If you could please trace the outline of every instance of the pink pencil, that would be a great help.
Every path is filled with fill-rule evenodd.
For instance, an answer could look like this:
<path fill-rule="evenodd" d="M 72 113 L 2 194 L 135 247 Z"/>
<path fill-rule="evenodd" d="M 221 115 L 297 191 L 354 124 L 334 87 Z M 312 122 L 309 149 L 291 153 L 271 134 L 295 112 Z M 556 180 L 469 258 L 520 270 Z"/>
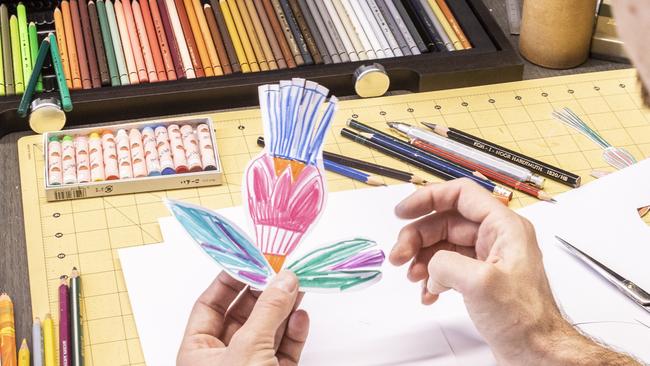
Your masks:
<path fill-rule="evenodd" d="M 157 82 L 158 78 L 153 57 L 152 51 L 148 41 L 147 34 L 141 8 L 138 2 L 134 1 L 132 5 L 133 15 L 134 16 L 137 33 L 140 41 L 141 49 L 150 82 Z"/>
<path fill-rule="evenodd" d="M 129 78 L 131 84 L 139 84 L 138 71 L 135 60 L 133 51 L 131 45 L 130 37 L 122 4 L 120 0 L 116 0 L 114 3 L 114 8 L 124 55 L 126 61 Z"/>
<path fill-rule="evenodd" d="M 140 83 L 149 81 L 149 80 L 141 47 L 135 22 L 133 11 L 131 5 L 131 0 L 124 0 L 122 3 L 124 14 L 129 35 L 130 42 L 134 57 Z"/>

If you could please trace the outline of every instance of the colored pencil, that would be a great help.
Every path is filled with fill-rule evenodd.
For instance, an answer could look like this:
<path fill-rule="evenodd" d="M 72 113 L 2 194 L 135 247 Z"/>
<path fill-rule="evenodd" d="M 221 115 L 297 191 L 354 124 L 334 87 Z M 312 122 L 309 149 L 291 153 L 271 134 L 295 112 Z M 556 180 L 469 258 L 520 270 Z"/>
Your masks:
<path fill-rule="evenodd" d="M 14 307 L 11 298 L 5 293 L 1 293 L 0 296 L 0 364 L 7 366 L 15 366 L 17 363 L 16 343 L 15 334 L 15 330 Z"/>
<path fill-rule="evenodd" d="M 71 111 L 73 109 L 72 102 L 70 95 L 69 89 L 66 82 L 57 42 L 57 38 L 53 33 L 49 33 L 48 35 L 50 46 L 50 53 L 52 61 L 53 68 L 55 72 L 60 98 L 60 100 L 63 110 L 67 112 Z"/>
<path fill-rule="evenodd" d="M 480 138 L 457 129 L 443 126 L 431 123 L 423 122 L 422 124 L 440 135 L 478 150 L 500 158 L 513 163 L 517 165 L 525 167 L 539 174 L 563 184 L 573 187 L 578 187 L 581 183 L 581 177 L 577 175 L 548 164 Z"/>
<path fill-rule="evenodd" d="M 154 64 L 156 75 L 158 81 L 164 81 L 168 80 L 167 74 L 161 49 L 157 36 L 153 18 L 153 13 L 149 5 L 149 0 L 141 0 L 139 4 L 138 4 L 141 11 L 142 18 L 145 28 L 148 44 Z"/>
<path fill-rule="evenodd" d="M 201 1 L 202 0 L 192 0 L 192 4 L 194 9 L 202 37 L 206 47 L 212 69 L 215 76 L 220 76 L 224 74 L 214 41 L 213 41 Z"/>
<path fill-rule="evenodd" d="M 377 56 L 367 35 L 357 15 L 355 14 L 354 9 L 350 2 L 345 0 L 335 1 L 335 5 L 338 1 L 343 6 L 345 15 L 350 24 L 348 32 L 354 34 L 360 43 L 361 48 L 358 52 L 361 59 L 364 55 L 368 59 L 376 59 Z"/>
<path fill-rule="evenodd" d="M 319 33 L 322 37 L 324 43 L 328 53 L 333 63 L 338 63 L 345 62 L 344 57 L 349 62 L 349 56 L 344 52 L 339 54 L 339 50 L 336 46 L 318 9 L 313 0 L 300 0 L 302 8 L 303 5 L 308 9 L 303 9 L 304 13 L 309 13 L 313 21 L 316 25 L 317 29 L 316 33 Z"/>
<path fill-rule="evenodd" d="M 345 51 L 352 62 L 360 60 L 358 52 L 351 40 L 340 17 L 337 12 L 332 0 L 322 0 L 322 6 L 318 7 L 322 11 L 324 10 L 329 18 L 326 18 L 326 22 L 331 22 L 334 27 L 330 31 L 336 32 L 338 37 L 341 41 L 345 50 Z"/>
<path fill-rule="evenodd" d="M 157 24 L 157 37 L 161 46 L 161 52 L 164 48 L 165 44 L 162 42 L 163 38 L 166 40 L 166 44 L 169 50 L 169 55 L 173 61 L 175 75 L 177 79 L 190 78 L 194 78 L 196 74 L 191 70 L 190 76 L 187 75 L 186 70 L 187 64 L 192 69 L 189 54 L 187 61 L 185 58 L 187 51 L 181 52 L 180 42 L 176 38 L 176 24 L 171 22 L 171 17 L 167 5 L 167 0 L 150 0 L 150 7 L 152 10 L 152 14 L 155 14 L 156 8 L 159 12 L 162 28 Z M 170 78 L 169 66 L 166 61 L 166 66 L 168 74 L 168 78 Z"/>
<path fill-rule="evenodd" d="M 324 160 L 324 166 L 326 170 L 330 171 L 354 180 L 373 186 L 385 186 L 386 184 L 379 178 L 347 166 L 333 162 L 329 160 Z"/>
<path fill-rule="evenodd" d="M 183 0 L 173 0 L 178 21 L 180 25 L 180 34 L 177 34 L 177 40 L 180 44 L 180 39 L 182 38 L 186 47 L 192 66 L 195 76 L 198 78 L 206 76 L 203 66 L 191 27 L 188 16 Z M 168 10 L 172 6 L 168 4 Z M 170 16 L 174 16 L 171 13 L 170 11 Z"/>
<path fill-rule="evenodd" d="M 400 46 L 388 23 L 382 13 L 380 8 L 375 0 L 366 0 L 367 4 L 371 11 L 374 17 L 376 22 L 391 50 L 396 57 L 400 57 L 404 55 Z"/>
<path fill-rule="evenodd" d="M 206 77 L 210 77 L 215 75 L 212 66 L 203 36 L 197 18 L 192 2 L 192 0 L 183 0 L 184 8 L 193 38 L 196 45 L 196 49 L 204 72 Z"/>
<path fill-rule="evenodd" d="M 361 1 L 360 5 L 363 14 L 366 18 L 374 34 L 379 42 L 384 53 L 387 58 L 396 56 L 395 51 L 396 50 L 401 54 L 393 38 L 391 42 L 382 28 L 383 19 L 382 19 L 378 9 L 371 0 Z M 378 16 L 373 9 L 377 10 Z"/>
<path fill-rule="evenodd" d="M 442 41 L 447 51 L 454 51 L 455 48 L 445 30 L 440 20 L 436 15 L 433 10 L 428 0 L 420 0 L 420 3 L 425 12 L 426 16 L 429 18 L 433 25 L 438 36 Z"/>
<path fill-rule="evenodd" d="M 85 33 L 81 23 L 81 18 L 79 10 L 79 0 L 69 0 L 69 6 L 72 24 L 72 29 L 74 33 L 74 39 L 76 48 L 76 52 L 80 73 L 82 88 L 85 89 L 91 89 L 93 86 L 91 78 L 89 63 L 89 59 L 87 55 L 87 51 L 85 47 L 84 34 Z"/>
<path fill-rule="evenodd" d="M 442 11 L 436 0 L 428 0 L 430 6 L 437 19 L 438 19 L 444 31 L 448 37 L 452 44 L 455 50 L 463 50 L 464 46 L 461 44 L 460 40 L 457 35 L 452 28 L 447 18 Z"/>
<path fill-rule="evenodd" d="M 221 7 L 218 0 L 210 0 L 212 10 L 225 48 L 226 49 L 228 58 L 233 72 L 241 72 L 242 68 L 239 62 L 238 56 L 235 50 L 233 41 L 230 34 L 227 26 L 225 20 Z M 257 0 L 256 3 L 260 3 Z"/>
<path fill-rule="evenodd" d="M 56 359 L 56 348 L 55 341 L 54 328 L 53 321 L 50 314 L 46 314 L 42 324 L 43 326 L 44 358 L 45 362 L 45 366 L 57 366 Z"/>
<path fill-rule="evenodd" d="M 356 53 L 353 49 L 347 48 L 342 38 L 344 35 L 340 34 L 324 2 L 322 1 L 309 0 L 308 3 L 312 9 L 312 14 L 318 13 L 323 23 L 323 27 L 322 31 L 328 33 L 333 43 L 342 62 L 351 62 L 351 55 Z"/>
<path fill-rule="evenodd" d="M 122 43 L 114 5 L 111 0 L 105 0 L 105 7 L 114 51 L 121 85 L 130 85 L 130 81 L 129 70 L 126 63 L 126 59 Z"/>
<path fill-rule="evenodd" d="M 18 26 L 18 21 L 16 16 L 12 15 L 9 21 L 9 25 L 11 36 L 12 62 L 14 75 L 15 89 L 15 94 L 23 94 L 25 87 L 24 82 L 22 62 L 21 52 L 19 31 Z"/>
<path fill-rule="evenodd" d="M 246 28 L 249 35 L 254 42 L 253 44 L 258 60 L 263 59 L 267 65 L 267 69 L 274 70 L 279 69 L 274 57 L 274 56 L 260 20 L 252 0 L 239 0 L 237 1 Z M 259 67 L 263 70 L 261 62 Z"/>
<path fill-rule="evenodd" d="M 72 271 L 70 279 L 70 312 L 71 336 L 72 366 L 83 366 L 83 336 L 80 304 L 81 292 L 81 285 L 79 273 L 76 267 Z"/>
<path fill-rule="evenodd" d="M 264 10 L 279 44 L 280 48 L 288 67 L 291 68 L 297 67 L 298 65 L 288 41 L 284 34 L 283 28 L 280 22 L 276 13 L 273 5 L 270 0 L 261 0 L 262 6 Z M 257 7 L 259 14 L 260 12 L 260 7 Z"/>
<path fill-rule="evenodd" d="M 348 13 L 344 4 L 342 0 L 332 0 L 332 2 L 344 31 L 346 32 L 349 39 L 360 61 L 361 60 L 368 60 L 369 58 L 367 51 L 361 38 L 362 36 L 357 32 L 349 14 Z M 366 38 L 364 33 L 362 37 Z M 369 45 L 367 39 L 365 41 Z"/>
<path fill-rule="evenodd" d="M 285 38 L 295 61 L 298 66 L 305 65 L 305 60 L 296 40 L 289 24 L 283 10 L 279 0 L 267 0 L 269 1 L 277 19 L 278 20 Z"/>
<path fill-rule="evenodd" d="M 324 43 L 319 47 L 319 42 L 322 43 L 322 38 L 316 36 L 312 30 L 317 28 L 310 28 L 308 21 L 299 4 L 298 0 L 288 0 L 289 5 L 304 38 L 306 44 L 315 64 L 321 64 L 325 62 L 320 50 L 324 47 Z"/>
<path fill-rule="evenodd" d="M 24 3 L 18 3 L 17 8 L 16 6 L 18 25 L 18 30 L 20 45 L 21 62 L 23 79 L 23 84 L 26 88 L 28 80 L 29 80 L 32 72 L 32 60 L 31 49 L 29 39 L 28 25 L 26 15 L 26 9 Z"/>
<path fill-rule="evenodd" d="M 426 52 L 426 47 L 418 35 L 419 44 L 416 40 L 412 33 L 414 31 L 417 33 L 410 19 L 404 19 L 400 12 L 398 8 L 392 0 L 377 0 L 384 3 L 386 7 L 389 11 L 391 16 L 395 22 L 397 27 L 402 34 L 404 39 L 408 46 L 410 51 L 414 55 L 418 55 L 422 53 L 423 48 Z M 419 43 L 422 43 L 420 48 Z"/>
<path fill-rule="evenodd" d="M 289 67 L 286 61 L 276 34 L 275 33 L 263 5 L 262 1 L 250 1 L 254 5 L 257 16 L 263 28 L 263 32 L 267 40 L 272 52 L 273 56 L 278 68 L 284 69 Z"/>
<path fill-rule="evenodd" d="M 67 276 L 62 276 L 58 290 L 59 298 L 59 358 L 60 366 L 69 366 L 72 364 L 71 351 L 71 341 L 70 334 L 71 330 L 70 315 L 70 294 Z"/>
<path fill-rule="evenodd" d="M 353 9 L 348 13 L 351 15 L 351 20 L 356 19 L 360 25 L 360 28 L 367 38 L 372 50 L 372 53 L 375 57 L 380 59 L 390 57 L 387 53 L 379 39 L 380 34 L 377 34 L 365 12 L 361 4 L 363 1 L 358 2 L 352 1 L 347 2 L 346 8 L 350 7 Z M 367 50 L 367 54 L 371 55 L 371 51 Z M 362 34 L 358 28 L 358 34 Z"/>
<path fill-rule="evenodd" d="M 148 69 L 145 63 L 142 46 L 141 46 L 137 28 L 135 22 L 131 0 L 122 0 L 122 7 L 124 14 L 128 35 L 137 71 L 138 79 L 140 83 L 147 82 L 149 81 Z"/>
<path fill-rule="evenodd" d="M 471 49 L 472 47 L 471 43 L 467 38 L 462 28 L 457 21 L 453 13 L 450 9 L 448 5 L 445 0 L 436 0 L 436 1 L 442 12 L 447 19 L 454 32 L 455 32 L 461 43 L 464 49 Z"/>
<path fill-rule="evenodd" d="M 82 89 L 83 85 L 78 56 L 72 17 L 69 1 L 63 0 L 60 4 L 65 31 L 65 38 L 68 61 L 70 68 L 71 82 L 73 90 Z"/>
<path fill-rule="evenodd" d="M 149 43 L 146 26 L 145 25 L 140 3 L 136 0 L 131 5 L 137 36 L 139 41 L 140 49 L 144 62 L 148 80 L 150 82 L 155 82 L 159 81 L 157 69 L 154 60 L 152 50 Z"/>
<path fill-rule="evenodd" d="M 10 28 L 10 23 L 7 5 L 3 3 L 0 6 L 0 34 L 2 41 L 3 49 L 2 56 L 2 60 L 4 71 L 5 95 L 15 95 L 15 85 L 13 67 L 13 56 L 12 42 Z"/>
<path fill-rule="evenodd" d="M 89 71 L 92 88 L 101 88 L 102 82 L 98 62 L 97 55 L 94 43 L 93 34 L 94 33 L 91 24 L 87 1 L 89 0 L 80 0 L 77 1 L 81 24 L 82 34 L 83 32 L 83 38 Z"/>
<path fill-rule="evenodd" d="M 32 68 L 33 72 L 36 72 L 36 59 L 38 52 L 39 47 L 38 40 L 37 30 L 36 26 L 34 22 L 30 22 L 28 26 L 28 30 L 30 47 L 30 51 L 32 63 Z M 38 77 L 35 92 L 42 92 L 43 88 L 42 77 L 40 71 L 38 71 Z"/>
<path fill-rule="evenodd" d="M 203 9 L 210 33 L 224 74 L 230 74 L 233 72 L 224 42 L 211 5 L 209 4 L 204 4 Z"/>
<path fill-rule="evenodd" d="M 303 59 L 305 65 L 315 64 L 311 54 L 306 42 L 304 36 L 301 31 L 296 19 L 287 0 L 272 0 L 274 1 L 278 1 L 280 5 L 286 21 L 300 52 Z"/>
<path fill-rule="evenodd" d="M 65 76 L 65 80 L 68 88 L 72 88 L 72 79 L 70 65 L 68 55 L 64 24 L 63 17 L 61 10 L 57 7 L 54 11 L 54 17 L 55 31 L 57 39 L 59 46 L 60 56 Z"/>
<path fill-rule="evenodd" d="M 390 32 L 394 38 L 401 51 L 404 56 L 413 55 L 408 44 L 405 39 L 404 35 L 400 29 L 396 21 L 392 15 L 388 6 L 385 0 L 375 0 L 375 4 L 376 4 Z"/>
<path fill-rule="evenodd" d="M 30 352 L 27 344 L 27 340 L 23 338 L 18 354 L 18 366 L 30 366 Z"/>
<path fill-rule="evenodd" d="M 129 80 L 129 84 L 140 84 L 140 79 L 131 42 L 131 37 L 129 32 L 124 9 L 120 0 L 114 0 L 114 6 L 115 16 L 119 32 L 120 40 L 128 74 Z M 146 71 L 144 75 L 146 78 Z"/>
<path fill-rule="evenodd" d="M 438 34 L 432 21 L 426 13 L 426 11 L 419 0 L 404 0 L 403 3 L 407 11 L 409 16 L 413 21 L 429 50 L 433 52 L 440 52 L 446 50 L 446 46 Z"/>
<path fill-rule="evenodd" d="M 92 33 L 93 43 L 98 66 L 101 86 L 107 86 L 111 84 L 110 72 L 108 65 L 107 52 L 105 48 L 98 11 L 97 6 L 93 0 L 89 1 L 87 6 Z M 115 52 L 112 49 L 111 52 Z"/>
<path fill-rule="evenodd" d="M 26 117 L 37 86 L 40 73 L 49 50 L 50 46 L 48 38 L 45 38 L 41 44 L 35 57 L 34 71 L 30 73 L 29 79 L 17 111 L 17 114 L 21 117 Z"/>
<path fill-rule="evenodd" d="M 393 6 L 398 13 L 407 28 L 410 35 L 421 53 L 425 53 L 429 51 L 429 47 L 424 41 L 417 28 L 404 5 L 401 0 L 386 0 L 387 2 L 391 2 Z"/>
<path fill-rule="evenodd" d="M 44 366 L 43 351 L 43 344 L 42 329 L 40 320 L 37 316 L 34 320 L 32 330 L 32 352 L 33 366 Z"/>
<path fill-rule="evenodd" d="M 237 33 L 247 60 L 248 60 L 249 66 L 252 72 L 257 72 L 261 70 L 259 63 L 260 60 L 257 60 L 252 44 L 245 27 L 238 7 L 235 0 L 224 0 L 227 2 L 231 17 L 234 24 L 237 30 Z"/>
<path fill-rule="evenodd" d="M 252 71 L 249 61 L 243 47 L 239 33 L 234 21 L 227 0 L 219 0 L 220 9 L 224 19 L 224 21 L 228 29 L 228 32 L 237 56 L 238 62 L 241 68 L 242 72 L 246 73 Z"/>
<path fill-rule="evenodd" d="M 270 68 L 262 47 L 244 1 L 242 0 L 233 0 L 232 2 L 237 8 L 237 12 L 240 16 L 244 31 L 249 40 L 252 51 L 261 71 L 268 71 Z"/>
<path fill-rule="evenodd" d="M 107 14 L 106 7 L 104 0 L 97 0 L 96 6 L 103 44 L 109 75 L 110 85 L 115 86 L 121 85 L 116 54 L 110 30 L 110 27 Z"/>
<path fill-rule="evenodd" d="M 0 35 L 0 96 L 6 96 L 5 79 L 4 69 L 3 56 L 4 54 L 2 46 L 2 38 Z M 11 46 L 7 47 L 9 49 L 10 47 Z"/>

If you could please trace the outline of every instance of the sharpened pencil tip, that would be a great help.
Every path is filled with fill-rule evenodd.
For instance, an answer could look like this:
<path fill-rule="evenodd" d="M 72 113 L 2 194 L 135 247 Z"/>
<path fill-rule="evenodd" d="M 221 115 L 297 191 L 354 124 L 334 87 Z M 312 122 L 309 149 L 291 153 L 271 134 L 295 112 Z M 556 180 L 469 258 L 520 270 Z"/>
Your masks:
<path fill-rule="evenodd" d="M 552 198 L 548 201 L 550 202 L 555 203 L 559 202 L 558 201 Z"/>

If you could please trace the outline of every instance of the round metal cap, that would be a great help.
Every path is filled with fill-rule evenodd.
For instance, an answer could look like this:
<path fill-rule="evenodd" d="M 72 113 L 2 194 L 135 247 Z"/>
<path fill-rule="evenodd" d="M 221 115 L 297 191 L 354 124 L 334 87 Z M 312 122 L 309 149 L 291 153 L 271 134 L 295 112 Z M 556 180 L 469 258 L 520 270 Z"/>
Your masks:
<path fill-rule="evenodd" d="M 544 188 L 545 178 L 544 178 L 541 176 L 534 174 L 532 174 L 529 180 L 535 186 L 541 189 Z"/>
<path fill-rule="evenodd" d="M 388 91 L 390 84 L 390 79 L 383 66 L 376 63 L 371 65 L 364 65 L 359 67 L 354 74 L 355 86 L 355 90 L 358 95 L 363 98 L 383 96 Z"/>
<path fill-rule="evenodd" d="M 55 98 L 36 98 L 31 105 L 31 111 L 29 119 L 30 128 L 37 133 L 41 133 L 60 130 L 65 126 L 66 118 L 65 112 L 62 109 L 59 100 Z"/>

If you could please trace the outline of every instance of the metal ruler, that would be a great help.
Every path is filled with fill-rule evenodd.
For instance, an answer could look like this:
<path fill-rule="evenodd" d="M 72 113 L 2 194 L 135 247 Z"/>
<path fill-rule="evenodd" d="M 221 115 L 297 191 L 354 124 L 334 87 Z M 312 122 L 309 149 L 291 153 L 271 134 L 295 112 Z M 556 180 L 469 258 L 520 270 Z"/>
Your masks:
<path fill-rule="evenodd" d="M 506 0 L 506 8 L 509 26 L 510 34 L 519 35 L 520 33 L 522 14 L 522 6 L 523 0 Z"/>

